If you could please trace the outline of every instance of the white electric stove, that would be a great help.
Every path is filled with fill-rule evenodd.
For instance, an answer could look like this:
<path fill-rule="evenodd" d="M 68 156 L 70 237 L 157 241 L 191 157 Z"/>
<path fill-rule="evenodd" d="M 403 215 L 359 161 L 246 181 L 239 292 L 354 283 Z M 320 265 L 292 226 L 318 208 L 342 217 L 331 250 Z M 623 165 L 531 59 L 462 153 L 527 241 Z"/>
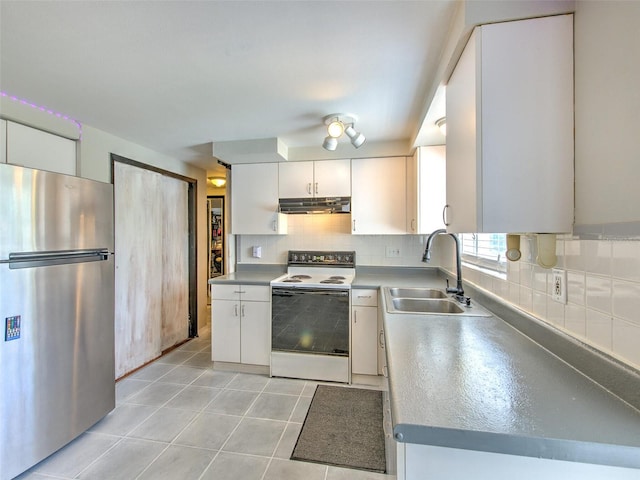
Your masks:
<path fill-rule="evenodd" d="M 350 383 L 350 324 L 351 284 L 355 275 L 355 252 L 297 251 L 289 251 L 288 256 L 288 273 L 271 282 L 272 298 L 272 337 L 271 376 L 342 382 Z"/>

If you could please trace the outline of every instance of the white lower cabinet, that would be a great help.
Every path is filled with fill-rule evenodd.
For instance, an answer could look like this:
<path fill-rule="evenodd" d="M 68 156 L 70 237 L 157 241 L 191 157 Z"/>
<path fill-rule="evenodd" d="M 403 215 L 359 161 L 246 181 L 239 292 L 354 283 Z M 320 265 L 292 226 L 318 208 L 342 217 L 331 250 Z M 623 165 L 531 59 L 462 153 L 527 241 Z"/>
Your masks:
<path fill-rule="evenodd" d="M 373 289 L 354 289 L 352 292 L 352 307 L 351 316 L 352 328 L 351 335 L 352 341 L 351 356 L 352 374 L 378 375 L 378 323 L 377 290 Z"/>
<path fill-rule="evenodd" d="M 268 366 L 270 358 L 270 287 L 251 285 L 212 285 L 211 291 L 212 337 L 212 360 L 216 361 Z"/>

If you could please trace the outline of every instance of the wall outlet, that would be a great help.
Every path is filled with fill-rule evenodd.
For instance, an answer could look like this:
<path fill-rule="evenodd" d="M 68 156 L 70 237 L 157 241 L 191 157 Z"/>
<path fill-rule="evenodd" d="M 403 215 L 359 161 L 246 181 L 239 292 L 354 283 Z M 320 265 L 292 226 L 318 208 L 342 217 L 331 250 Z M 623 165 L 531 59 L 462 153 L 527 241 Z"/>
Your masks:
<path fill-rule="evenodd" d="M 400 250 L 398 247 L 394 247 L 386 246 L 385 249 L 385 254 L 386 258 L 395 258 L 400 257 Z"/>
<path fill-rule="evenodd" d="M 558 269 L 552 269 L 552 281 L 551 290 L 552 298 L 556 301 L 563 304 L 567 304 L 567 276 L 566 271 Z"/>
<path fill-rule="evenodd" d="M 252 249 L 252 256 L 255 258 L 261 258 L 262 254 L 262 251 L 261 246 L 253 246 Z"/>

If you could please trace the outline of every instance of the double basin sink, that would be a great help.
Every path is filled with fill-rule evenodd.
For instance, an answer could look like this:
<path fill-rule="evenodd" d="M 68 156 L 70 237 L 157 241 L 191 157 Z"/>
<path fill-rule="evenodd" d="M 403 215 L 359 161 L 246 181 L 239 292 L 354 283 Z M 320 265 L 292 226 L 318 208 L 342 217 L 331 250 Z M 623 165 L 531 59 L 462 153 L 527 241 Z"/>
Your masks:
<path fill-rule="evenodd" d="M 450 298 L 443 290 L 428 288 L 406 288 L 384 287 L 384 293 L 388 313 L 428 314 L 431 315 L 454 315 L 477 316 L 492 316 L 489 312 L 475 304 L 467 305 Z"/>

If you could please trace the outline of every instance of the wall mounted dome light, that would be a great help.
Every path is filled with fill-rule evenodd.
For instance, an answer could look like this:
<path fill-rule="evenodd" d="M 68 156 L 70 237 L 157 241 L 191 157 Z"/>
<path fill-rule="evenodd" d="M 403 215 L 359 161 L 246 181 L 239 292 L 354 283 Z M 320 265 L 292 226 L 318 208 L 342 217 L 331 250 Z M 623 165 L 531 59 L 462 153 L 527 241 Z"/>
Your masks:
<path fill-rule="evenodd" d="M 442 134 L 442 135 L 446 136 L 446 117 L 443 117 L 436 120 L 435 124 L 439 129 Z"/>
<path fill-rule="evenodd" d="M 226 179 L 222 177 L 208 177 L 207 180 L 214 186 L 218 188 L 219 188 L 223 187 L 226 183 Z"/>
<path fill-rule="evenodd" d="M 359 148 L 366 140 L 363 134 L 355 130 L 354 126 L 356 119 L 355 115 L 340 113 L 337 113 L 325 116 L 323 120 L 325 125 L 327 125 L 327 131 L 328 135 L 324 140 L 322 145 L 326 150 L 333 151 L 337 148 L 338 139 L 344 132 L 349 137 L 352 144 L 355 148 Z"/>

